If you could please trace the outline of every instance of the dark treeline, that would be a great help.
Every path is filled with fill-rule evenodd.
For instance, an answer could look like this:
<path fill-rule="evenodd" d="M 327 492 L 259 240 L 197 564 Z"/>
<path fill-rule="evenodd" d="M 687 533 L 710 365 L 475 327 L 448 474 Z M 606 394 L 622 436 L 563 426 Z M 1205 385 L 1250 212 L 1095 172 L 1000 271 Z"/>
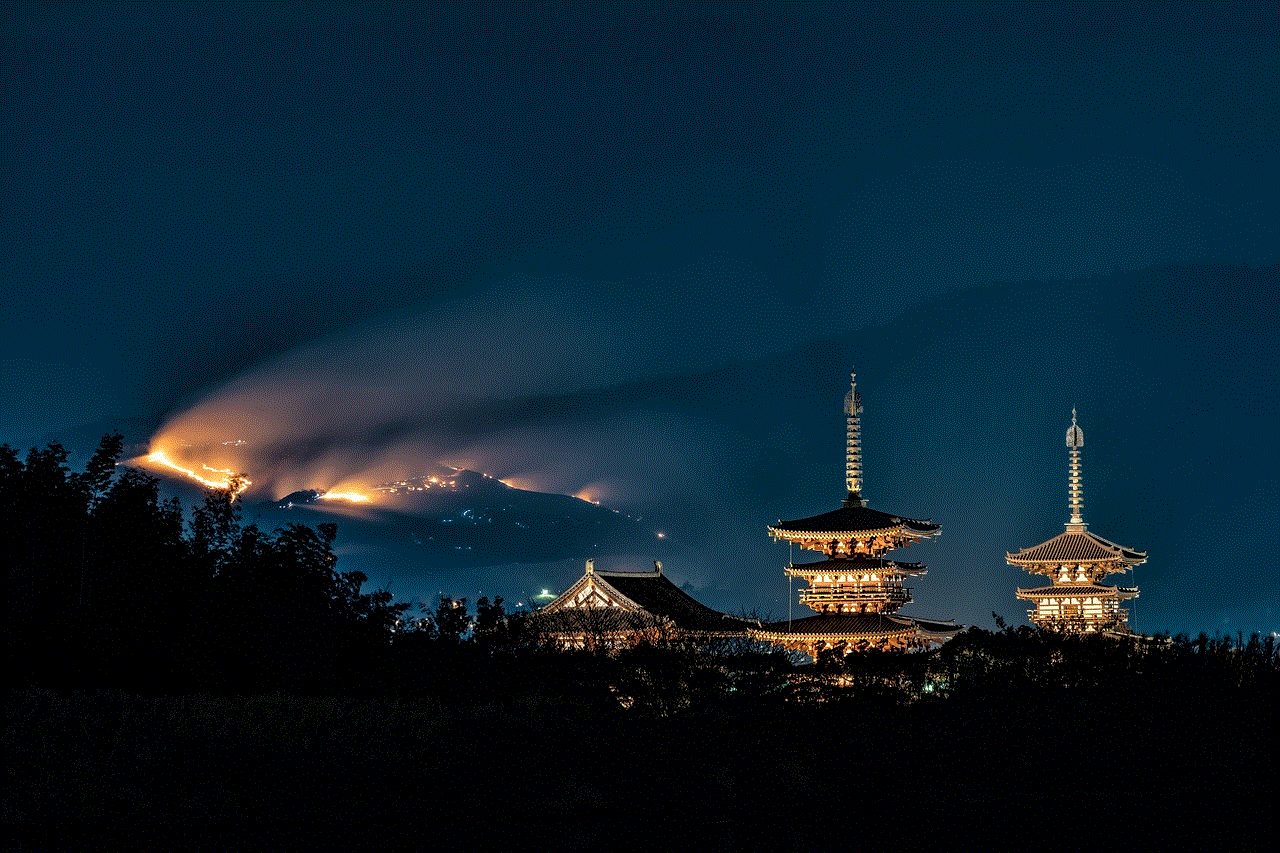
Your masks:
<path fill-rule="evenodd" d="M 359 572 L 339 572 L 333 549 L 335 525 L 293 526 L 270 532 L 242 523 L 231 491 L 211 492 L 187 519 L 177 499 L 161 500 L 157 479 L 137 470 L 118 465 L 123 438 L 107 435 L 82 472 L 69 471 L 66 450 L 57 444 L 30 451 L 23 460 L 8 446 L 0 447 L 0 551 L 9 598 L 6 637 L 13 677 L 19 683 L 66 687 L 94 685 L 152 692 L 203 690 L 245 691 L 322 689 L 336 685 L 385 647 L 392 628 L 405 606 L 393 603 L 390 593 L 362 591 L 366 578 Z"/>
<path fill-rule="evenodd" d="M 714 849 L 806 849 L 823 828 L 857 825 L 860 837 L 904 830 L 898 816 L 884 822 L 888 791 L 907 797 L 916 819 L 996 803 L 1022 806 L 997 812 L 1007 822 L 1055 801 L 1084 802 L 1133 815 L 1162 816 L 1169 803 L 1190 801 L 1219 815 L 1246 810 L 1273 788 L 1275 707 L 1280 695 L 1280 652 L 1273 638 L 1065 636 L 1028 628 L 972 629 L 927 653 L 862 652 L 803 664 L 789 655 L 739 639 L 700 640 L 654 631 L 629 648 L 560 649 L 537 632 L 537 619 L 506 612 L 502 600 L 443 599 L 415 613 L 336 566 L 333 525 L 264 531 L 242 523 L 228 493 L 213 493 L 188 516 L 145 474 L 117 466 L 121 440 L 109 436 L 81 473 L 68 470 L 66 451 L 54 444 L 24 457 L 0 447 L 0 546 L 10 598 L 6 631 L 11 675 L 5 711 L 6 825 L 27 832 L 44 826 L 281 819 L 341 822 L 356 814 L 401 814 L 442 821 L 484 805 L 489 832 L 509 818 L 517 836 L 535 827 L 576 825 L 582 814 L 608 806 L 643 810 L 645 827 L 680 829 L 686 842 L 710 841 Z M 808 816 L 799 833 L 791 809 Z"/>

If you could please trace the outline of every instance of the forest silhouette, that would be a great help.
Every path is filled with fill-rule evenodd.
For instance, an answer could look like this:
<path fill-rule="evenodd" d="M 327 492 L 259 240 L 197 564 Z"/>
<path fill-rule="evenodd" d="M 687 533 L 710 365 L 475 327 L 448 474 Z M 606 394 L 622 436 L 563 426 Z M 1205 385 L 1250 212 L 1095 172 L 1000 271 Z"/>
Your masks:
<path fill-rule="evenodd" d="M 910 778 L 914 804 L 947 810 L 990 802 L 1031 805 L 1041 794 L 1031 779 L 1154 816 L 1173 798 L 1192 797 L 1226 814 L 1274 789 L 1274 708 L 1280 693 L 1280 654 L 1273 637 L 1126 637 L 1062 634 L 1025 627 L 971 628 L 931 652 L 827 654 L 814 663 L 743 638 L 698 637 L 652 629 L 623 649 L 604 642 L 567 650 L 540 631 L 536 616 L 507 612 L 501 599 L 441 599 L 414 612 L 386 591 L 365 591 L 365 575 L 339 570 L 333 524 L 264 531 L 242 521 L 232 490 L 211 492 L 188 514 L 147 474 L 119 465 L 122 438 L 111 434 L 78 472 L 57 443 L 21 456 L 0 446 L 0 550 L 9 595 L 5 823 L 20 834 L 67 823 L 121 827 L 202 820 L 290 819 L 336 823 L 360 809 L 451 814 L 486 803 L 521 832 L 532 818 L 555 825 L 603 802 L 646 802 L 657 822 L 720 845 L 801 849 L 791 822 L 770 820 L 781 796 L 844 790 L 856 779 Z M 874 806 L 849 803 L 848 820 Z"/>

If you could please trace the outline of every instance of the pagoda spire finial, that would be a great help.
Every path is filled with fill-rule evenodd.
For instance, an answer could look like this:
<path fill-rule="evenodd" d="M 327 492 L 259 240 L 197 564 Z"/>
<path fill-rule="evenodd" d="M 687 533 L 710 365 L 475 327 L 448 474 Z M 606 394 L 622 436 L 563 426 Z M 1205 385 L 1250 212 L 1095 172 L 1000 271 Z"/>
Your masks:
<path fill-rule="evenodd" d="M 1082 429 L 1077 425 L 1077 412 L 1073 406 L 1072 413 L 1072 421 L 1066 435 L 1066 444 L 1069 449 L 1069 498 L 1070 520 L 1066 526 L 1068 530 L 1083 531 L 1086 526 L 1083 520 L 1083 487 L 1080 455 L 1084 442 Z"/>
<path fill-rule="evenodd" d="M 862 409 L 860 396 L 856 387 L 856 373 L 851 372 L 851 387 L 845 399 L 845 411 L 847 419 L 846 482 L 848 495 L 844 502 L 845 506 L 854 507 L 863 506 L 862 485 L 862 468 L 860 442 L 860 426 L 859 415 Z"/>

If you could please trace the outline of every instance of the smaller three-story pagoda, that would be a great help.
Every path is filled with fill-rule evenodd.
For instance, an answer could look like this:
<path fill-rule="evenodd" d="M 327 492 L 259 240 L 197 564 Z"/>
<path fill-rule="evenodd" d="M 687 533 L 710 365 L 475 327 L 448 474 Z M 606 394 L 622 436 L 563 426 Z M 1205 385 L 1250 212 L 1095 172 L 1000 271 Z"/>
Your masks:
<path fill-rule="evenodd" d="M 1084 434 L 1076 421 L 1076 412 L 1073 408 L 1071 425 L 1066 434 L 1066 444 L 1069 450 L 1069 499 L 1070 519 L 1064 532 L 1045 542 L 1007 555 L 1007 562 L 1034 574 L 1044 574 L 1052 580 L 1051 585 L 1017 590 L 1017 597 L 1032 602 L 1035 607 L 1028 611 L 1028 619 L 1038 627 L 1080 633 L 1103 631 L 1128 632 L 1128 610 L 1120 606 L 1121 601 L 1138 597 L 1138 589 L 1101 584 L 1101 580 L 1108 575 L 1126 572 L 1145 561 L 1147 554 L 1118 545 L 1089 532 L 1083 518 L 1083 489 L 1080 457 Z"/>
<path fill-rule="evenodd" d="M 939 524 L 890 514 L 867 507 L 861 491 L 863 482 L 860 426 L 861 400 L 856 387 L 856 375 L 851 374 L 851 387 L 844 401 L 847 421 L 846 481 L 847 496 L 839 509 L 809 518 L 780 522 L 767 528 L 771 536 L 822 554 L 826 559 L 787 566 L 786 574 L 805 580 L 809 586 L 800 592 L 799 601 L 818 614 L 768 625 L 749 631 L 752 637 L 813 656 L 829 648 L 846 652 L 864 648 L 914 648 L 949 639 L 961 629 L 957 625 L 898 616 L 897 611 L 912 600 L 906 578 L 926 574 L 923 564 L 889 559 L 888 552 L 940 534 Z"/>

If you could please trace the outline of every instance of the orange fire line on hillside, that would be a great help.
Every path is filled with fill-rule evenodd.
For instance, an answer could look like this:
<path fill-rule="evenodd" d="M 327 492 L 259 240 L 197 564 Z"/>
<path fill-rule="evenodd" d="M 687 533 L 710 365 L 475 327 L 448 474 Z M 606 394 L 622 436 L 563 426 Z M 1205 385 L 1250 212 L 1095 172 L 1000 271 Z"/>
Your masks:
<path fill-rule="evenodd" d="M 216 468 L 203 464 L 199 466 L 201 470 L 217 477 L 206 476 L 173 460 L 165 451 L 159 449 L 141 458 L 144 463 L 159 466 L 180 474 L 209 489 L 223 490 L 232 489 L 232 480 L 237 476 L 229 469 Z M 356 503 L 365 503 L 371 499 L 368 495 L 358 491 L 345 490 L 339 491 L 322 492 L 318 497 L 323 500 Z M 239 476 L 232 494 L 233 500 L 241 495 L 253 482 L 246 477 Z"/>
<path fill-rule="evenodd" d="M 325 500 L 338 500 L 356 503 L 369 502 L 370 496 L 357 492 L 346 491 L 348 492 L 324 492 L 319 495 L 320 499 Z"/>
<path fill-rule="evenodd" d="M 177 472 L 211 489 L 225 490 L 232 488 L 232 479 L 236 475 L 228 469 L 218 469 L 205 465 L 200 466 L 204 470 L 214 474 L 222 475 L 221 479 L 211 479 L 200 474 L 175 462 L 163 451 L 155 451 L 144 457 L 144 461 L 164 467 Z M 240 477 L 232 494 L 232 499 L 238 496 L 251 485 L 251 481 L 244 477 Z"/>

